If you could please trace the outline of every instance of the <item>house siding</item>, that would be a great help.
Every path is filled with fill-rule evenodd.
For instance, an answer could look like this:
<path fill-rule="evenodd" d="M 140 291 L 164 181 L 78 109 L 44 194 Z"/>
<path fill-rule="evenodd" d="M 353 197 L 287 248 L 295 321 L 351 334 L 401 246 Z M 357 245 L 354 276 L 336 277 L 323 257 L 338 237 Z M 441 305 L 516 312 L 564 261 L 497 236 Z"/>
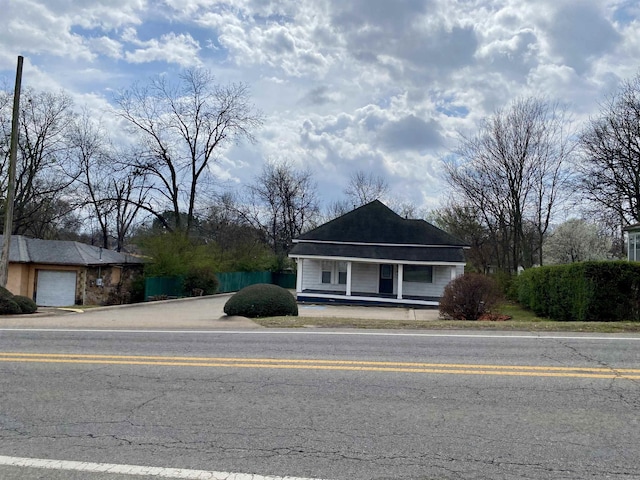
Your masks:
<path fill-rule="evenodd" d="M 432 283 L 403 282 L 403 295 L 414 295 L 438 297 L 442 296 L 443 291 L 446 285 L 454 278 L 464 273 L 464 266 L 433 266 L 433 272 Z"/>
<path fill-rule="evenodd" d="M 318 289 L 339 292 L 346 292 L 346 285 L 334 283 L 322 283 L 321 279 L 322 275 L 322 260 L 315 260 L 303 259 L 303 289 Z"/>
<path fill-rule="evenodd" d="M 373 293 L 378 293 L 379 273 L 379 264 L 357 263 L 352 263 L 352 291 L 356 292 Z"/>
<path fill-rule="evenodd" d="M 435 265 L 433 269 L 433 283 L 403 282 L 403 296 L 417 296 L 440 297 L 446 285 L 454 278 L 464 273 L 464 266 L 441 266 Z M 356 293 L 378 293 L 379 287 L 379 263 L 364 263 L 352 262 L 351 292 Z M 303 269 L 302 290 L 320 290 L 341 293 L 346 293 L 346 285 L 334 283 L 321 283 L 322 260 L 302 259 Z M 394 265 L 394 283 L 393 294 L 397 295 L 398 266 Z"/>

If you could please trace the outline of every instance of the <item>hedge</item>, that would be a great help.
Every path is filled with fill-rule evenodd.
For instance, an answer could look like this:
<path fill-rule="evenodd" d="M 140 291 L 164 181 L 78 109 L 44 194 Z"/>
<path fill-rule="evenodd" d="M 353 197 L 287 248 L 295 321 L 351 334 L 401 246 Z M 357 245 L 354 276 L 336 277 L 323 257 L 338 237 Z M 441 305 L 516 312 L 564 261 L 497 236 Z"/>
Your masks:
<path fill-rule="evenodd" d="M 539 316 L 561 321 L 640 321 L 640 263 L 617 261 L 615 262 L 587 262 L 527 269 L 518 278 L 518 301 L 525 307 L 530 309 Z"/>

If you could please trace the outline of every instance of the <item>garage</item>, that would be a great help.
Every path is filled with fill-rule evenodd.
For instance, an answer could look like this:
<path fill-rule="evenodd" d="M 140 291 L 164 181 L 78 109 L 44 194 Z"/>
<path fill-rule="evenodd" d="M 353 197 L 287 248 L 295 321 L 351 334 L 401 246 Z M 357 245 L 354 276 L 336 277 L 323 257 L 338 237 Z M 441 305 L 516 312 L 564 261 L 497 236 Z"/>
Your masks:
<path fill-rule="evenodd" d="M 77 271 L 37 270 L 37 280 L 36 303 L 40 306 L 69 306 L 75 304 L 76 284 Z"/>

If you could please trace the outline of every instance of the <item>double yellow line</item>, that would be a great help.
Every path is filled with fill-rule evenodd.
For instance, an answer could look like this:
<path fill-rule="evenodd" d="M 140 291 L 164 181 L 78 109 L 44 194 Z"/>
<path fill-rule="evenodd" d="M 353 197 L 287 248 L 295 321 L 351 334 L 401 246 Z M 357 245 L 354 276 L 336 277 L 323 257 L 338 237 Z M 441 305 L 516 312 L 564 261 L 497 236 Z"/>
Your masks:
<path fill-rule="evenodd" d="M 26 353 L 15 352 L 0 352 L 0 362 L 62 363 L 75 364 L 136 365 L 184 367 L 251 368 L 349 371 L 471 375 L 529 376 L 538 377 L 561 377 L 640 380 L 640 369 L 596 367 L 515 366 L 509 365 L 453 364 L 402 362 L 351 361 L 343 360 L 253 358 L 203 357 L 143 356 L 69 354 Z"/>

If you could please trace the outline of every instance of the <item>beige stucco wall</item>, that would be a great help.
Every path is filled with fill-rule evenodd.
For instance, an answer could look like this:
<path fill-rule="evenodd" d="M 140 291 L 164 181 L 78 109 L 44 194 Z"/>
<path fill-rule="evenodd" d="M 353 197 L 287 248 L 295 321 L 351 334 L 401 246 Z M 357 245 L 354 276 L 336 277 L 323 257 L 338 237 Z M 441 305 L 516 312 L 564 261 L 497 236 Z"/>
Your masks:
<path fill-rule="evenodd" d="M 15 295 L 29 296 L 29 265 L 12 263 L 8 266 L 7 289 Z"/>

